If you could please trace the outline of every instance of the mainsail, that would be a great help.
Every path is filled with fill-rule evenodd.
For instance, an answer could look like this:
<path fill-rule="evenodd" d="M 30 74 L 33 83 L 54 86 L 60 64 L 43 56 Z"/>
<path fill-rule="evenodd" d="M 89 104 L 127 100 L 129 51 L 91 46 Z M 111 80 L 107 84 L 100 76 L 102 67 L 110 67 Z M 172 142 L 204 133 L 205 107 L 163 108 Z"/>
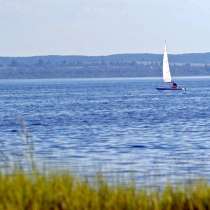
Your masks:
<path fill-rule="evenodd" d="M 164 82 L 170 83 L 171 81 L 172 83 L 172 79 L 171 77 L 169 64 L 168 60 L 168 56 L 167 52 L 166 43 L 165 46 L 163 60 L 163 78 Z"/>

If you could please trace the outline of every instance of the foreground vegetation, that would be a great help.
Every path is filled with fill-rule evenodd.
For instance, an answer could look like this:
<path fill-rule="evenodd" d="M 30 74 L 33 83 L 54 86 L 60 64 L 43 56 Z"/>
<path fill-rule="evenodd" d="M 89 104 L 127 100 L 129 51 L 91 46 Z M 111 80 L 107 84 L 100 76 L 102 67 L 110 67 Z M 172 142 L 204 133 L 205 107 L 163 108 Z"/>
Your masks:
<path fill-rule="evenodd" d="M 173 210 L 195 210 L 193 209 L 199 210 L 210 209 L 210 186 L 204 182 L 200 182 L 190 185 L 177 187 L 167 186 L 162 191 L 154 190 L 148 190 L 137 188 L 134 183 L 121 185 L 123 184 L 110 185 L 100 176 L 97 177 L 95 181 L 91 183 L 84 179 L 78 178 L 67 173 L 49 174 L 42 174 L 36 173 L 29 175 L 20 171 L 16 171 L 10 174 L 0 174 L 0 209 L 3 210 L 80 210 Z"/>
<path fill-rule="evenodd" d="M 3 164 L 6 170 L 2 170 L 0 173 L 0 210 L 206 210 L 210 209 L 210 186 L 207 182 L 201 181 L 185 185 L 174 186 L 170 185 L 163 187 L 161 190 L 136 186 L 132 181 L 128 184 L 117 182 L 110 184 L 103 176 L 98 175 L 90 181 L 86 178 L 80 178 L 67 172 L 58 172 L 54 173 L 50 172 L 38 172 L 36 164 L 34 160 L 34 147 L 33 142 L 28 133 L 26 125 L 22 121 L 22 132 L 23 145 L 26 147 L 23 151 L 24 156 L 21 156 L 24 161 L 24 165 L 19 164 L 14 166 L 9 161 L 9 157 L 1 151 L 0 156 L 5 162 Z"/>

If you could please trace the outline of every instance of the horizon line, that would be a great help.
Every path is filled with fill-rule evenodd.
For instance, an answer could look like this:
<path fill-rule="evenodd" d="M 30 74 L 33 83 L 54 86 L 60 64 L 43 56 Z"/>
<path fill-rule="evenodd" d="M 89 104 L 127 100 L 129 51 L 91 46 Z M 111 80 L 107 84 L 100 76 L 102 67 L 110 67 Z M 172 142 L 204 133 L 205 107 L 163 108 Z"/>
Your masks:
<path fill-rule="evenodd" d="M 76 54 L 48 54 L 30 55 L 10 55 L 0 55 L 0 58 L 21 58 L 38 57 L 54 57 L 52 56 L 59 57 L 67 57 L 71 56 L 76 57 L 106 57 L 120 55 L 161 55 L 164 53 L 154 53 L 144 52 L 141 52 L 137 53 L 117 53 L 102 55 L 94 55 Z M 168 53 L 168 55 L 181 55 L 198 54 L 209 54 L 210 52 L 210 51 L 205 51 L 207 52 L 194 52 L 176 53 Z"/>

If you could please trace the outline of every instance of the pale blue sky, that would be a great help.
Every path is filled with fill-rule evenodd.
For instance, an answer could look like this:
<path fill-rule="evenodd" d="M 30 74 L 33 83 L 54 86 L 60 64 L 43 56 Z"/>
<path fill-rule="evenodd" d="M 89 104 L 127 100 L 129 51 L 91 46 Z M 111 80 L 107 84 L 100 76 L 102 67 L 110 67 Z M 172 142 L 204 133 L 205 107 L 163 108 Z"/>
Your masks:
<path fill-rule="evenodd" d="M 145 52 L 158 53 L 162 52 L 165 38 L 167 40 L 169 53 L 192 52 L 203 52 L 210 51 L 210 0 L 113 0 L 0 0 L 0 56 L 17 56 L 40 55 L 56 54 L 65 55 L 73 54 L 94 55 L 104 55 L 118 53 L 138 53 Z"/>

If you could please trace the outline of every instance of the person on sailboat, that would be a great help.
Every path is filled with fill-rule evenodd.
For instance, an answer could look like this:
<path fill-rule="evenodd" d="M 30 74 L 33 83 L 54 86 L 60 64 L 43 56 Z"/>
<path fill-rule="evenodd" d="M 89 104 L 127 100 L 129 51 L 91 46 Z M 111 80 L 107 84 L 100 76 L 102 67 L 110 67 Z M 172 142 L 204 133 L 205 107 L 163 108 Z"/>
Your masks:
<path fill-rule="evenodd" d="M 173 80 L 172 84 L 172 88 L 175 89 L 177 88 L 177 85 Z"/>

